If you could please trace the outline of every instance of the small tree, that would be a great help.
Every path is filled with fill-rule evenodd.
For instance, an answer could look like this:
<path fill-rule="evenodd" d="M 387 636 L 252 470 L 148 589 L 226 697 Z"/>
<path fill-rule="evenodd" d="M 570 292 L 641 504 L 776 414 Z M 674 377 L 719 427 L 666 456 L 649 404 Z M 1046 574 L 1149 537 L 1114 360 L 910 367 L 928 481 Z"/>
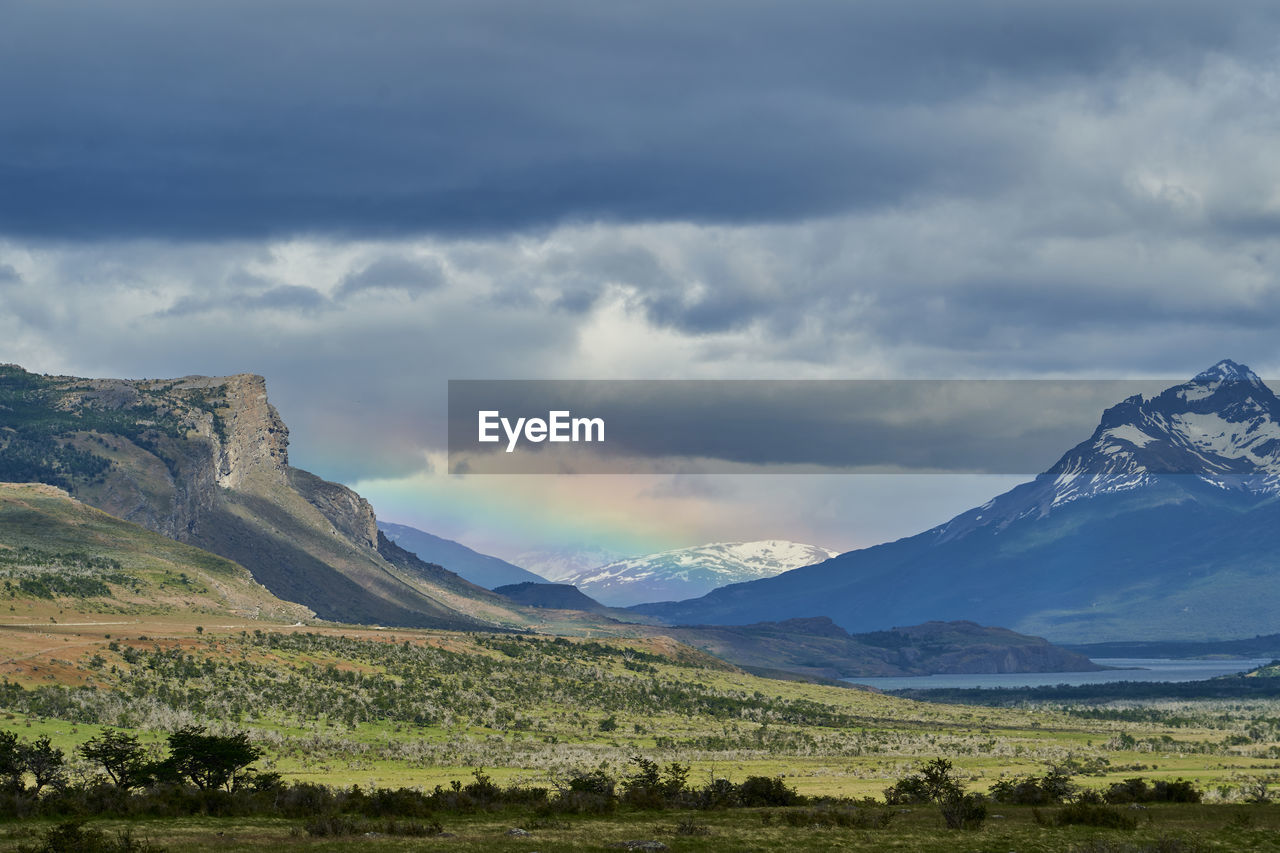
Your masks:
<path fill-rule="evenodd" d="M 168 736 L 170 755 L 163 764 L 181 778 L 188 780 L 202 790 L 224 787 L 231 791 L 237 780 L 239 772 L 261 756 L 261 750 L 249 742 L 248 735 L 243 732 L 230 735 L 209 735 L 204 726 L 187 726 Z"/>
<path fill-rule="evenodd" d="M 957 829 L 975 829 L 981 826 L 986 816 L 987 807 L 985 798 L 979 794 L 966 794 L 949 759 L 936 758 L 921 766 L 916 774 L 903 779 L 885 791 L 886 801 L 891 804 L 909 802 L 933 802 L 937 804 L 948 828 Z"/>
<path fill-rule="evenodd" d="M 80 746 L 79 751 L 84 758 L 100 766 L 116 787 L 127 790 L 145 785 L 150 776 L 150 768 L 144 757 L 144 751 L 135 736 L 108 730 Z"/>
<path fill-rule="evenodd" d="M 42 736 L 32 744 L 22 746 L 22 755 L 25 768 L 34 777 L 35 783 L 34 791 L 37 795 L 46 787 L 60 788 L 65 780 L 65 756 L 62 750 L 52 747 L 49 736 Z"/>
<path fill-rule="evenodd" d="M 24 788 L 23 780 L 25 771 L 22 746 L 18 741 L 17 734 L 9 731 L 2 731 L 0 735 L 0 785 L 6 793 L 21 793 Z"/>

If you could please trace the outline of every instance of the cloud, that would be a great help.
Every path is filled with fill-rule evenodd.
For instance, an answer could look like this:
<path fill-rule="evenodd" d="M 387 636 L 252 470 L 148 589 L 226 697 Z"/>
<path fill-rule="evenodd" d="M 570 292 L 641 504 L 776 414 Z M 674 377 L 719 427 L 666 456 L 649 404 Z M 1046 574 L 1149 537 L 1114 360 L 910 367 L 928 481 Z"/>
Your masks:
<path fill-rule="evenodd" d="M 688 5 L 666 0 L 620 9 L 560 0 L 530 6 L 513 0 L 426 4 L 395 0 L 362 3 L 237 0 L 178 8 L 152 0 L 123 0 L 82 9 L 73 22 L 45 3 L 10 9 L 0 38 L 1 184 L 7 189 L 0 230 L 13 235 L 83 239 L 151 236 L 172 239 L 256 238 L 308 233 L 371 237 L 405 234 L 491 234 L 589 221 L 785 222 L 893 207 L 942 196 L 982 196 L 1024 183 L 1048 162 L 1029 142 L 1037 133 L 1017 122 L 1045 100 L 1081 97 L 1103 112 L 1131 113 L 1122 81 L 1145 73 L 1190 86 L 1215 57 L 1232 57 L 1246 73 L 1272 65 L 1275 4 L 1242 0 L 1214 5 L 1150 0 L 1030 5 L 1010 0 L 844 3 L 812 0 L 784 5 L 715 1 Z M 1272 215 L 1256 210 L 1223 220 L 1235 229 L 1267 228 Z M 712 305 L 703 325 L 725 322 L 725 311 Z"/>
<path fill-rule="evenodd" d="M 336 292 L 337 298 L 342 299 L 356 293 L 368 291 L 400 291 L 415 299 L 426 292 L 441 287 L 445 280 L 445 274 L 438 258 L 416 259 L 394 256 L 389 256 L 376 259 L 357 271 L 349 273 L 344 277 Z"/>

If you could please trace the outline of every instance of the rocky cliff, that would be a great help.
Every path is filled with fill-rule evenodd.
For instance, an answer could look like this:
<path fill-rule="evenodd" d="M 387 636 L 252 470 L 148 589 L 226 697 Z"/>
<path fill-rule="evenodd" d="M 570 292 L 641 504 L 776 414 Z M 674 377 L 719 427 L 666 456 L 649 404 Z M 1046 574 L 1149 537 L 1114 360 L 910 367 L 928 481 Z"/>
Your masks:
<path fill-rule="evenodd" d="M 221 377 L 190 376 L 169 380 L 88 379 L 31 374 L 13 365 L 0 367 L 0 481 L 40 482 L 63 488 L 80 500 L 169 537 L 192 544 L 239 562 L 276 596 L 307 605 L 324 618 L 361 623 L 459 628 L 523 626 L 529 618 L 504 599 L 474 586 L 441 567 L 414 559 L 380 538 L 372 506 L 352 490 L 288 465 L 288 429 L 268 398 L 265 379 L 249 374 Z"/>

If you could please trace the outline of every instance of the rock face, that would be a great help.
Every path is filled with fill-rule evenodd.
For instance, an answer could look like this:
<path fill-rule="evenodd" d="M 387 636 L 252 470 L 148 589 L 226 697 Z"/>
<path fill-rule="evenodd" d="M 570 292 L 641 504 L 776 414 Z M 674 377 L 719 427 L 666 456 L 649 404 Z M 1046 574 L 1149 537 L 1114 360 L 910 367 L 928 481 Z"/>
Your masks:
<path fill-rule="evenodd" d="M 470 584 L 445 569 L 406 555 L 380 536 L 372 506 L 352 490 L 288 465 L 288 429 L 268 399 L 265 379 L 247 373 L 223 378 L 191 376 L 170 380 L 127 380 L 40 376 L 7 365 L 0 368 L 0 480 L 48 483 L 116 516 L 238 562 L 275 595 L 308 606 L 323 618 L 362 623 L 459 628 L 521 625 L 525 617 L 510 609 L 508 601 Z"/>
<path fill-rule="evenodd" d="M 213 435 L 218 447 L 217 484 L 224 488 L 238 488 L 252 473 L 259 473 L 283 483 L 288 463 L 288 430 L 275 408 L 268 401 L 265 379 L 258 375 L 240 374 L 221 380 L 198 377 L 190 380 L 190 388 L 206 387 L 215 392 L 220 391 L 225 405 L 225 414 L 213 414 L 210 420 L 219 419 L 225 436 Z"/>

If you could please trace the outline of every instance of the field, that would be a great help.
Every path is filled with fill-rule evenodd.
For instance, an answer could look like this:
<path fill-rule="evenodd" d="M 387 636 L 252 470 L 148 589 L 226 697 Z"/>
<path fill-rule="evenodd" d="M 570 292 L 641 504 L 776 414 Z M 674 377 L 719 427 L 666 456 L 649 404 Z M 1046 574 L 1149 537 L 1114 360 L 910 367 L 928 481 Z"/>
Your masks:
<path fill-rule="evenodd" d="M 959 850 L 1166 851 L 1270 849 L 1280 823 L 1270 802 L 1280 780 L 1280 700 L 1261 678 L 1248 693 L 1211 699 L 1108 696 L 1084 703 L 1050 691 L 1009 707 L 914 701 L 857 689 L 759 678 L 666 637 L 579 637 L 358 627 L 319 621 L 272 598 L 239 568 L 32 487 L 15 487 L 0 550 L 0 727 L 25 748 L 44 738 L 66 757 L 63 789 L 83 794 L 54 809 L 51 798 L 1 791 L 0 850 L 144 850 L 111 842 L 121 830 L 168 850 L 297 848 L 311 850 L 599 850 L 627 840 L 656 840 L 675 850 Z M 1123 780 L 1190 781 L 1205 802 L 1107 806 L 1125 826 L 1057 825 L 1061 804 L 1032 807 L 992 802 L 981 829 L 948 831 L 936 804 L 885 804 L 885 790 L 939 757 L 952 762 L 960 789 L 983 794 L 1002 781 L 1062 769 L 1077 791 L 1106 791 Z M 242 734 L 261 752 L 249 769 L 279 786 L 260 789 L 252 807 L 234 798 L 155 800 L 140 789 L 112 800 L 101 783 L 102 769 L 79 750 L 108 731 L 136 737 L 149 762 L 160 762 L 174 733 L 194 725 L 220 737 Z M 568 807 L 581 780 L 609 778 L 623 788 L 638 759 L 685 768 L 688 796 L 647 804 L 620 796 L 582 811 Z M 354 812 L 340 802 L 314 814 L 271 804 L 307 790 L 305 782 L 339 795 L 405 788 L 430 801 L 430 815 Z M 749 785 L 752 779 L 777 780 L 798 805 L 689 800 L 695 793 Z M 540 797 L 452 802 L 449 791 L 469 791 L 483 779 L 497 791 L 543 791 Z M 90 822 L 82 829 L 62 825 L 76 814 Z"/>
<path fill-rule="evenodd" d="M 1002 808 L 984 829 L 970 832 L 947 831 L 932 811 L 920 807 L 898 815 L 882 830 L 793 825 L 783 820 L 786 810 L 739 810 L 728 812 L 653 812 L 551 821 L 516 812 L 462 816 L 444 821 L 445 835 L 433 837 L 396 837 L 385 834 L 319 838 L 306 834 L 304 821 L 198 818 L 155 821 L 104 821 L 91 824 L 112 834 L 127 829 L 137 838 L 172 851 L 344 850 L 527 853 L 534 850 L 601 852 L 634 840 L 658 840 L 671 850 L 690 853 L 705 851 L 912 851 L 946 853 L 1017 850 L 1021 853 L 1198 853 L 1202 851 L 1280 851 L 1280 818 L 1273 807 L 1235 806 L 1154 807 L 1142 813 L 1139 826 L 1131 830 L 1040 826 L 1029 807 Z M 0 827 L 0 850 L 37 843 L 50 826 L 42 821 Z M 525 827 L 529 836 L 509 836 L 509 830 Z M 1053 810 L 1041 810 L 1042 818 Z"/>

